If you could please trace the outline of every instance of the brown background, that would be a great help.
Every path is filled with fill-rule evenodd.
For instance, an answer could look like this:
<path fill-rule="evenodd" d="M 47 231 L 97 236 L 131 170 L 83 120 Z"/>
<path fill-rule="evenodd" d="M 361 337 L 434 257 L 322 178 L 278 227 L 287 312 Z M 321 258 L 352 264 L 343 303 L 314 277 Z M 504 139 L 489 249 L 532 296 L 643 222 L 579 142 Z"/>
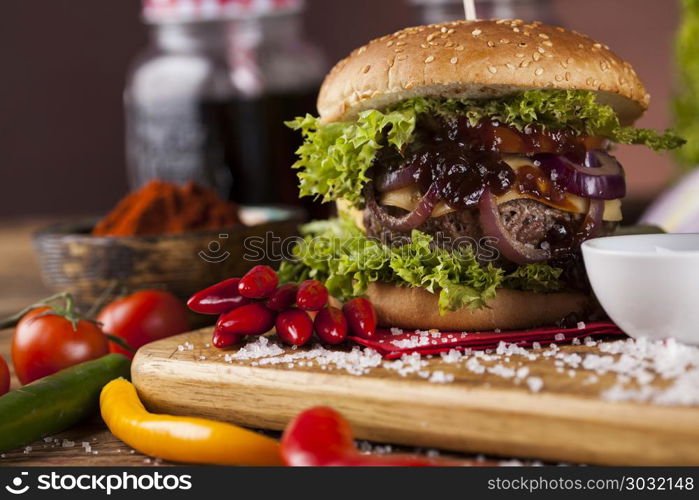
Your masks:
<path fill-rule="evenodd" d="M 97 213 L 108 209 L 127 189 L 124 164 L 121 92 L 129 63 L 147 41 L 147 30 L 139 21 L 140 0 L 3 0 L 3 14 L 0 18 L 0 60 L 3 66 L 0 81 L 0 215 Z M 672 0 L 554 0 L 554 7 L 561 24 L 584 32 L 609 44 L 619 54 L 633 63 L 654 97 L 651 110 L 641 122 L 643 126 L 664 127 L 670 124 L 668 104 L 672 83 L 672 36 L 678 21 L 678 1 Z M 414 12 L 404 0 L 310 0 L 306 16 L 308 37 L 324 47 L 330 60 L 334 61 L 368 39 L 416 22 Z M 659 189 L 671 174 L 672 162 L 639 147 L 623 149 L 619 155 L 629 174 L 633 196 L 648 196 Z"/>

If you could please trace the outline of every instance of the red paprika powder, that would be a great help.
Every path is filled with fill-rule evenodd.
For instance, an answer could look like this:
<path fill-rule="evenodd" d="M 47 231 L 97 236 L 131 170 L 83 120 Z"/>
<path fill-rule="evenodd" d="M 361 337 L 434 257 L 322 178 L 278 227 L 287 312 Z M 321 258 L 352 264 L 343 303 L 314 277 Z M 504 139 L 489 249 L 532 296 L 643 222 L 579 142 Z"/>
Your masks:
<path fill-rule="evenodd" d="M 175 234 L 199 230 L 213 230 L 231 227 L 240 223 L 237 206 L 229 201 L 221 199 L 214 191 L 191 182 L 181 187 L 164 181 L 153 180 L 138 190 L 131 193 L 121 200 L 111 212 L 94 227 L 92 234 L 96 236 L 125 236 Z"/>

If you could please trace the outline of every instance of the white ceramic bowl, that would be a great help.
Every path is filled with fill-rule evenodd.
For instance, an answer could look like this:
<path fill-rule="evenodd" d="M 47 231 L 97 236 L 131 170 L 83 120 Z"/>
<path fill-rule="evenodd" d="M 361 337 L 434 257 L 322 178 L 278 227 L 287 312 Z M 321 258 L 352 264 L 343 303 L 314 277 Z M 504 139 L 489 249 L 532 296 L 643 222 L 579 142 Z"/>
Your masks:
<path fill-rule="evenodd" d="M 699 344 L 699 234 L 652 234 L 600 238 L 587 241 L 581 246 L 587 272 L 593 289 L 601 305 L 612 320 L 630 336 L 656 339 L 673 338 L 686 343 Z"/>

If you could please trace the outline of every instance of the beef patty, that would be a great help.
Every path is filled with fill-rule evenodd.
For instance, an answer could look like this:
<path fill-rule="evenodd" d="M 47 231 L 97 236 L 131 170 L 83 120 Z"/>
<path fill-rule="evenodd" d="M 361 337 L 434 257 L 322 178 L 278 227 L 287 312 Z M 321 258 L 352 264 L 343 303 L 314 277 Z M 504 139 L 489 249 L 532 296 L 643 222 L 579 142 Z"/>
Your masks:
<path fill-rule="evenodd" d="M 500 205 L 499 210 L 504 226 L 511 235 L 518 241 L 536 248 L 547 242 L 566 234 L 574 233 L 583 220 L 583 215 L 559 210 L 531 199 L 516 199 Z M 441 248 L 453 249 L 455 243 L 460 245 L 465 242 L 464 237 L 469 238 L 476 243 L 484 236 L 480 225 L 478 208 L 473 208 L 447 214 L 440 217 L 432 217 L 415 229 L 433 236 L 435 245 Z M 400 232 L 386 229 L 370 210 L 364 210 L 363 220 L 367 236 L 376 238 L 388 245 L 402 245 L 410 242 L 410 231 Z M 407 211 L 397 207 L 385 206 L 381 208 L 395 216 L 403 216 Z M 600 235 L 607 235 L 615 230 L 617 223 L 605 222 Z"/>

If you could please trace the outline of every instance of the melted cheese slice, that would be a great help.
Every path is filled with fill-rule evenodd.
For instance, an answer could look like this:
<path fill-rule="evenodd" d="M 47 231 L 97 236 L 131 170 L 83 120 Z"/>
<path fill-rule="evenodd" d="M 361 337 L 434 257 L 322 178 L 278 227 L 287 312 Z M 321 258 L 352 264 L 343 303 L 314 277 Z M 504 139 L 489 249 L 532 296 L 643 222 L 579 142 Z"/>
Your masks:
<path fill-rule="evenodd" d="M 566 193 L 566 207 L 564 208 L 544 198 L 539 198 L 532 194 L 523 194 L 513 188 L 502 196 L 497 197 L 497 204 L 503 204 L 518 199 L 531 199 L 560 210 L 564 210 L 580 214 L 587 213 L 589 201 L 574 194 Z M 421 197 L 417 184 L 384 193 L 380 200 L 380 205 L 395 206 L 410 211 L 415 208 Z M 605 201 L 603 220 L 608 221 L 622 221 L 621 206 L 621 199 Z M 516 155 L 507 155 L 503 158 L 509 166 L 515 170 L 524 166 L 532 166 L 531 160 L 525 157 Z M 442 200 L 434 208 L 431 217 L 439 217 L 455 211 Z"/>

